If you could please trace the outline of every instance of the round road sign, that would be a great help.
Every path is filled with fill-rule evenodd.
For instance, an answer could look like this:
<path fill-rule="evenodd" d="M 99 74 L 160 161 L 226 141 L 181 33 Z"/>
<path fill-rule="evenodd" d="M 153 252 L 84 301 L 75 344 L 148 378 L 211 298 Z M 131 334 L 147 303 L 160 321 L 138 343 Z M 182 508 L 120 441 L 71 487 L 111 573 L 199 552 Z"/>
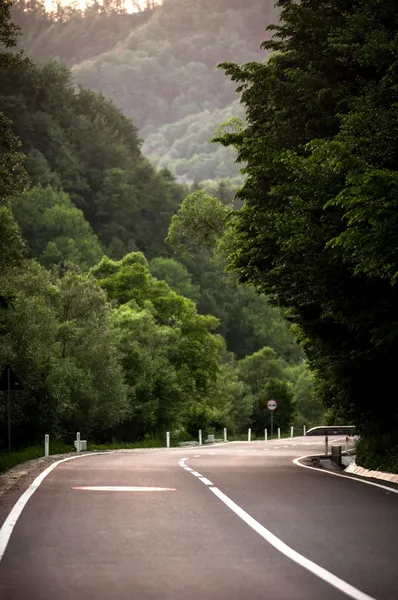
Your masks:
<path fill-rule="evenodd" d="M 272 411 L 276 410 L 278 404 L 276 400 L 269 400 L 267 403 L 267 408 Z"/>

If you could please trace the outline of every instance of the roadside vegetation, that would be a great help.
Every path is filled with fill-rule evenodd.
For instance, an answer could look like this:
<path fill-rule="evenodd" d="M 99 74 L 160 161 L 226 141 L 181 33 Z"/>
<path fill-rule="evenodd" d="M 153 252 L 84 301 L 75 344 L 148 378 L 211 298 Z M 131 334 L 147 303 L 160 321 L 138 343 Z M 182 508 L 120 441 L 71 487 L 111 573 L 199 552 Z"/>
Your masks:
<path fill-rule="evenodd" d="M 270 423 L 269 399 L 279 400 L 274 425 L 287 435 L 291 425 L 355 424 L 361 434 L 357 460 L 365 467 L 397 471 L 398 409 L 392 395 L 397 358 L 398 284 L 397 172 L 398 133 L 398 8 L 395 1 L 357 0 L 346 2 L 280 0 L 275 11 L 265 2 L 207 1 L 172 0 L 127 18 L 112 1 L 103 10 L 44 12 L 43 3 L 30 1 L 0 4 L 0 368 L 11 363 L 25 390 L 12 393 L 12 449 L 41 448 L 45 433 L 72 446 L 76 430 L 96 448 L 157 443 L 170 430 L 174 440 L 195 439 L 200 428 L 205 435 L 227 429 L 231 436 L 263 436 Z M 0 394 L 0 456 L 6 460 L 8 411 L 5 393 Z M 217 122 L 213 154 L 202 158 L 213 134 L 204 124 L 200 135 L 192 123 Z M 244 169 L 237 179 L 224 160 L 224 151 Z M 177 140 L 184 130 L 204 144 L 198 150 L 190 139 Z M 150 156 L 150 139 L 156 148 L 167 148 L 160 157 Z M 150 79 L 166 91 L 164 96 L 145 85 Z M 74 47 L 65 41 L 73 31 L 82 42 Z M 103 38 L 88 35 L 89 25 L 103 32 Z M 280 24 L 262 31 L 279 13 Z M 170 73 L 160 65 L 163 57 L 171 61 Z M 205 67 L 207 85 L 196 86 Z M 214 70 L 216 58 L 228 76 Z M 181 18 L 186 24 L 186 37 L 180 37 Z M 22 36 L 12 21 L 12 14 L 23 29 Z M 129 116 L 108 98 L 112 95 Z M 216 171 L 203 167 L 209 159 Z M 197 118 L 205 110 L 212 118 Z"/>

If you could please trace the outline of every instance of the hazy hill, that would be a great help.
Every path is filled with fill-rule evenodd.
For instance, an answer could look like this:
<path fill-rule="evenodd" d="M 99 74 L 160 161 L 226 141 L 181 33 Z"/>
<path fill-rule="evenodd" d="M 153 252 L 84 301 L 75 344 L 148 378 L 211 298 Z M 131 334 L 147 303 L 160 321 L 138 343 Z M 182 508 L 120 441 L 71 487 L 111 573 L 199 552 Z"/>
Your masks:
<path fill-rule="evenodd" d="M 231 150 L 209 144 L 216 125 L 230 116 L 240 114 L 240 108 L 235 99 L 234 85 L 215 67 L 222 61 L 250 62 L 266 56 L 259 46 L 266 36 L 265 27 L 275 20 L 274 0 L 165 0 L 162 6 L 133 15 L 124 14 L 109 1 L 107 11 L 100 12 L 94 7 L 84 15 L 70 9 L 56 21 L 38 9 L 35 1 L 29 19 L 26 12 L 20 14 L 19 21 L 24 31 L 22 42 L 28 53 L 40 60 L 59 59 L 71 65 L 76 81 L 91 89 L 102 92 L 118 104 L 140 129 L 140 135 L 144 140 L 143 151 L 156 165 L 168 167 L 181 179 L 200 179 L 234 177 L 238 172 Z"/>

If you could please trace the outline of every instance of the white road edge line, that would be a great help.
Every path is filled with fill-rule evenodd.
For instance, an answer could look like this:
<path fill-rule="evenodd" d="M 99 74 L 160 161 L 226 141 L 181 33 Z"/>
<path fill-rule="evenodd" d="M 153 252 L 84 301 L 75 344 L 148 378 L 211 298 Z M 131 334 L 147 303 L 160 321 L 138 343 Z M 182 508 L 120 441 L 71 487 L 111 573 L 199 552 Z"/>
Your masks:
<path fill-rule="evenodd" d="M 277 550 L 293 561 L 309 571 L 316 576 L 355 600 L 375 600 L 375 599 L 354 587 L 305 557 L 294 550 L 264 527 L 233 501 L 216 487 L 208 488 L 230 509 L 257 533 Z"/>
<path fill-rule="evenodd" d="M 191 473 L 193 475 L 196 477 L 202 477 L 202 475 L 201 474 L 197 472 L 192 470 Z"/>
<path fill-rule="evenodd" d="M 322 455 L 308 455 L 297 458 L 292 461 L 295 465 L 305 468 L 309 469 L 326 474 L 348 479 L 351 481 L 355 481 L 372 486 L 377 487 L 390 492 L 398 494 L 398 489 L 387 486 L 373 482 L 365 480 L 361 478 L 353 477 L 330 471 L 313 467 L 300 463 L 301 460 L 315 456 L 324 456 Z"/>
<path fill-rule="evenodd" d="M 89 456 L 96 456 L 106 454 L 110 454 L 110 452 L 94 452 L 96 453 L 81 454 L 62 459 L 53 463 L 38 476 L 21 496 L 15 504 L 2 526 L 0 530 L 0 563 L 3 557 L 10 539 L 13 530 L 22 512 L 30 498 L 39 487 L 43 480 L 60 464 L 72 460 Z"/>

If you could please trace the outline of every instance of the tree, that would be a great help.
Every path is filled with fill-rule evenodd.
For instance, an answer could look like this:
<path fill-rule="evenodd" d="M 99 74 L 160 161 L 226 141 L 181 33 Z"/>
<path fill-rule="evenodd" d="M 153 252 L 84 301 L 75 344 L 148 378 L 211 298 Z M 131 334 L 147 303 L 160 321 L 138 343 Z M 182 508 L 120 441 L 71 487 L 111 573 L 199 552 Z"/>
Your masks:
<path fill-rule="evenodd" d="M 13 204 L 13 211 L 29 249 L 29 255 L 38 259 L 40 263 L 47 267 L 61 263 L 71 263 L 77 265 L 86 270 L 98 262 L 103 254 L 100 244 L 80 210 L 75 207 L 67 194 L 56 191 L 50 187 L 43 188 L 37 187 L 29 190 L 15 200 Z"/>
<path fill-rule="evenodd" d="M 281 432 L 287 432 L 289 427 L 293 424 L 295 415 L 292 390 L 287 381 L 270 378 L 265 385 L 263 393 L 256 395 L 254 402 L 252 418 L 252 427 L 257 436 L 263 436 L 265 428 L 271 433 L 271 412 L 267 407 L 267 402 L 272 399 L 277 401 L 278 405 L 273 416 L 273 433 L 276 433 L 277 428 L 280 428 Z"/>
<path fill-rule="evenodd" d="M 13 439 L 16 447 L 35 442 L 45 433 L 72 439 L 76 431 L 84 431 L 89 439 L 104 439 L 111 428 L 115 427 L 126 417 L 128 409 L 127 398 L 121 367 L 121 354 L 118 348 L 119 335 L 112 321 L 112 312 L 104 293 L 93 280 L 69 272 L 60 280 L 52 275 L 34 261 L 26 261 L 22 268 L 14 271 L 9 283 L 14 293 L 13 310 L 0 311 L 0 364 L 12 363 L 25 388 L 13 400 Z M 0 447 L 6 438 L 6 415 L 4 409 L 0 414 Z"/>
<path fill-rule="evenodd" d="M 231 214 L 231 207 L 225 206 L 221 201 L 200 189 L 193 192 L 186 197 L 179 208 L 178 213 L 172 217 L 166 241 L 178 252 L 187 252 L 187 246 L 191 245 L 209 249 L 214 249 L 225 229 L 228 220 Z"/>
<path fill-rule="evenodd" d="M 118 262 L 105 258 L 90 271 L 110 298 L 122 308 L 134 312 L 123 312 L 125 322 L 133 324 L 140 322 L 147 325 L 147 334 L 142 338 L 134 341 L 134 336 L 128 343 L 135 359 L 129 359 L 130 380 L 135 391 L 137 385 L 141 386 L 140 397 L 145 397 L 148 403 L 148 415 L 152 415 L 148 424 L 152 432 L 163 423 L 170 422 L 172 414 L 176 414 L 181 406 L 185 407 L 207 403 L 211 404 L 212 394 L 219 370 L 220 359 L 218 338 L 211 333 L 217 326 L 217 319 L 211 316 L 198 315 L 194 302 L 177 294 L 163 281 L 159 281 L 150 275 L 147 259 L 140 253 L 131 253 Z M 161 396 L 159 386 L 163 385 L 159 379 L 160 373 L 164 384 Z M 164 414 L 162 418 L 154 418 L 156 414 Z M 166 389 L 174 389 L 173 393 L 168 393 Z M 159 350 L 155 352 L 153 348 L 159 345 Z"/>
<path fill-rule="evenodd" d="M 27 154 L 26 167 L 34 185 L 51 186 L 68 194 L 76 207 L 81 210 L 108 254 L 117 259 L 134 250 L 144 251 L 150 257 L 171 252 L 164 242 L 171 216 L 176 210 L 185 193 L 185 188 L 177 183 L 171 173 L 165 169 L 158 173 L 141 153 L 137 127 L 113 104 L 101 95 L 82 88 L 76 89 L 69 68 L 54 61 L 41 66 L 15 55 L 16 59 L 6 66 L 0 64 L 0 109 L 12 122 L 13 133 L 21 139 L 21 150 Z"/>
<path fill-rule="evenodd" d="M 396 105 L 398 89 L 392 74 L 396 68 L 396 22 L 398 9 L 395 2 L 380 3 L 375 0 L 340 2 L 283 0 L 278 3 L 281 10 L 281 25 L 272 28 L 276 33 L 274 39 L 263 44 L 264 49 L 274 51 L 267 62 L 244 65 L 224 64 L 227 73 L 239 84 L 248 119 L 244 131 L 225 135 L 220 139 L 225 145 L 232 144 L 238 151 L 238 159 L 247 163 L 245 184 L 238 194 L 245 206 L 236 214 L 234 230 L 236 241 L 232 262 L 242 281 L 249 282 L 290 310 L 291 319 L 299 326 L 309 363 L 316 374 L 318 393 L 326 404 L 357 423 L 364 437 L 383 435 L 392 440 L 398 436 L 398 416 L 396 404 L 374 408 L 374 398 L 388 393 L 396 366 L 397 289 L 393 282 L 396 269 L 396 240 L 394 228 L 396 197 Z"/>
<path fill-rule="evenodd" d="M 198 301 L 200 293 L 198 286 L 192 283 L 192 277 L 184 265 L 173 259 L 160 257 L 152 259 L 149 263 L 149 268 L 152 275 L 156 278 L 164 281 L 175 291 L 179 294 L 194 301 Z"/>

